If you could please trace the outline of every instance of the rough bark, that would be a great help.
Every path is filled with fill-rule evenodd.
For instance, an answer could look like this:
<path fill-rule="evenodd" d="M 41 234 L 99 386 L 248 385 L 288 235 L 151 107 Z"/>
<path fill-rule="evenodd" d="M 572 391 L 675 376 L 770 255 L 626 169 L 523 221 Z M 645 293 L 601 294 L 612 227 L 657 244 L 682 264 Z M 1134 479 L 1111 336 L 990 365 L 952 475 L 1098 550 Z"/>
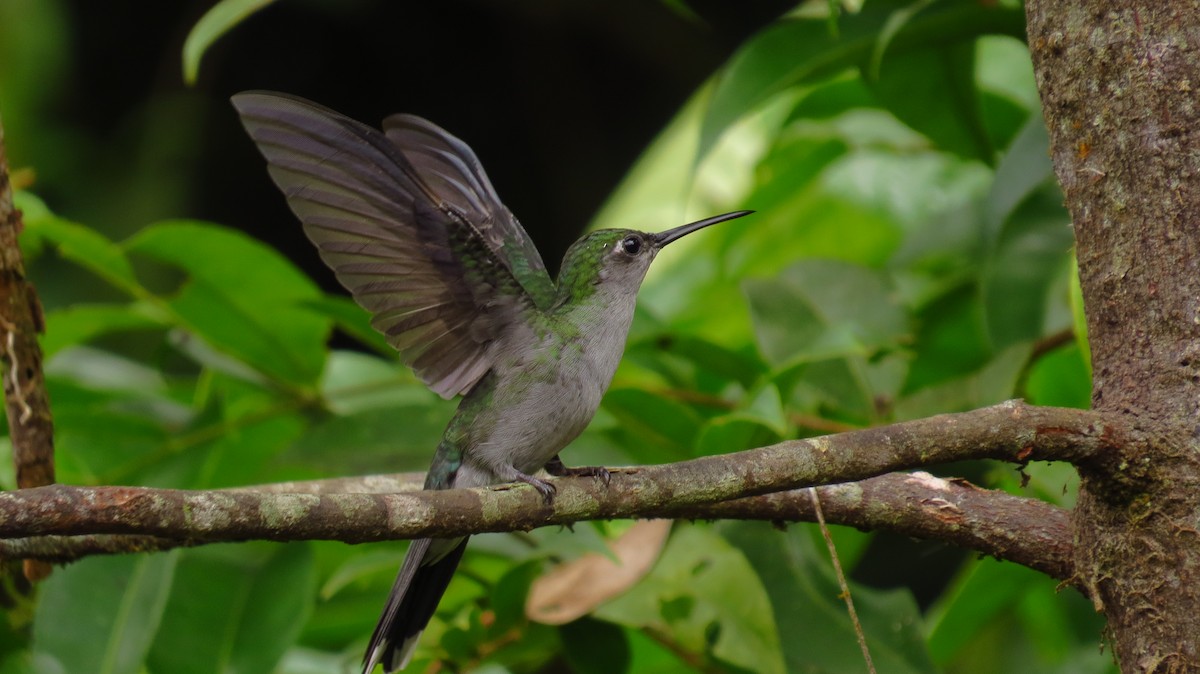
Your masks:
<path fill-rule="evenodd" d="M 120 550 L 121 541 L 96 534 L 126 534 L 131 552 L 218 541 L 327 539 L 352 542 L 523 529 L 593 519 L 636 517 L 739 518 L 781 520 L 812 519 L 811 503 L 804 494 L 778 492 L 835 480 L 863 480 L 821 489 L 828 521 L 943 540 L 1027 565 L 1066 580 L 1071 572 L 1066 514 L 1050 505 L 919 474 L 863 479 L 891 471 L 963 459 L 993 458 L 1022 464 L 1032 460 L 1068 460 L 1081 464 L 1112 453 L 1128 433 L 1087 411 L 1029 406 L 1012 401 L 991 407 L 818 438 L 788 441 L 759 449 L 677 463 L 615 470 L 609 486 L 587 478 L 560 480 L 557 499 L 547 506 L 531 488 L 508 486 L 477 490 L 415 491 L 387 476 L 278 485 L 270 488 L 196 492 L 128 487 L 47 487 L 0 494 L 0 537 L 15 539 L 0 546 L 0 553 L 59 560 Z"/>
<path fill-rule="evenodd" d="M 54 483 L 53 424 L 42 371 L 42 354 L 37 336 L 43 329 L 41 307 L 33 288 L 26 280 L 23 257 L 17 239 L 23 225 L 21 213 L 14 207 L 2 125 L 0 128 L 0 352 L 5 366 L 2 374 L 6 416 L 12 445 L 18 488 L 37 487 Z M 50 573 L 50 566 L 30 559 L 24 566 L 24 574 L 31 580 L 42 579 Z"/>
<path fill-rule="evenodd" d="M 1123 448 L 1128 465 L 1145 468 L 1144 480 L 1129 488 L 1085 467 L 1075 519 L 1077 572 L 1107 619 L 1116 657 L 1125 672 L 1200 672 L 1200 424 L 1200 107 L 1200 1 L 1142 3 L 1131 0 L 1029 1 L 1029 41 L 1051 142 L 1053 162 L 1073 220 L 1094 367 L 1093 408 L 1113 420 L 1122 418 L 1144 431 L 1142 440 Z"/>

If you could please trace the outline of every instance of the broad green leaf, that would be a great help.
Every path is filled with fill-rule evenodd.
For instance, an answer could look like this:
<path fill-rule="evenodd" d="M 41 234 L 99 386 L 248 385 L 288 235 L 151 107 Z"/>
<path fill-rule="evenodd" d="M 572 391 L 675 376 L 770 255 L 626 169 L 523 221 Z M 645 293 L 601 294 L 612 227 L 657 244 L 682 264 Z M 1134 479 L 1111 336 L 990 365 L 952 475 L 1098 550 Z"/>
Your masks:
<path fill-rule="evenodd" d="M 285 406 L 276 401 L 268 401 L 253 408 L 238 410 L 227 404 L 225 423 L 210 430 L 207 435 L 220 431 L 220 436 L 186 450 L 205 454 L 204 460 L 192 486 L 205 489 L 256 484 L 289 477 L 284 471 L 288 467 L 280 465 L 279 458 L 306 430 L 305 420 L 289 406 Z"/>
<path fill-rule="evenodd" d="M 868 2 L 859 12 L 845 14 L 837 22 L 836 32 L 830 30 L 828 22 L 821 18 L 796 18 L 779 21 L 753 37 L 739 49 L 726 65 L 717 82 L 703 125 L 698 156 L 703 157 L 728 126 L 767 99 L 789 87 L 809 83 L 866 62 L 874 51 L 884 26 L 897 11 L 906 11 L 910 3 L 889 0 L 885 2 Z M 1021 9 L 967 2 L 930 2 L 930 7 L 908 20 L 888 45 L 890 54 L 899 55 L 911 49 L 956 43 L 986 34 L 1024 35 L 1024 17 Z"/>
<path fill-rule="evenodd" d="M 332 475 L 347 475 L 377 472 L 421 471 L 427 469 L 451 414 L 443 405 L 432 406 L 426 403 L 377 407 L 343 415 L 326 417 L 315 423 L 284 452 L 278 457 L 277 465 L 302 467 Z"/>
<path fill-rule="evenodd" d="M 62 352 L 48 364 L 47 381 L 50 397 L 54 404 L 56 468 L 59 479 L 65 483 L 86 484 L 129 483 L 114 478 L 119 475 L 128 477 L 131 472 L 162 455 L 172 431 L 189 422 L 192 413 L 190 409 L 172 400 L 162 389 L 165 384 L 160 373 L 135 363 L 101 352 L 76 347 Z"/>
<path fill-rule="evenodd" d="M 665 352 L 688 359 L 700 368 L 725 380 L 738 382 L 742 387 L 749 388 L 766 370 L 765 364 L 754 356 L 741 353 L 696 335 L 682 334 L 671 336 L 658 340 Z"/>
<path fill-rule="evenodd" d="M 977 82 L 981 92 L 980 103 L 988 130 L 997 148 L 1007 148 L 1027 122 L 1030 116 L 1039 117 L 1040 103 L 1028 49 L 1022 41 L 1006 36 L 984 36 L 977 40 L 976 64 Z"/>
<path fill-rule="evenodd" d="M 811 135 L 796 132 L 783 134 L 756 168 L 755 188 L 746 199 L 746 204 L 751 204 L 765 214 L 770 214 L 797 199 L 810 199 L 811 195 L 806 193 L 805 188 L 819 176 L 824 169 L 846 154 L 849 148 L 845 140 L 815 134 Z M 756 217 L 755 229 L 762 226 Z"/>
<path fill-rule="evenodd" d="M 330 321 L 302 307 L 301 303 L 322 297 L 315 285 L 277 252 L 239 232 L 212 225 L 190 221 L 168 221 L 148 227 L 124 244 L 127 250 L 184 269 L 191 278 L 170 303 L 188 327 L 199 333 L 214 347 L 245 360 L 251 367 L 295 385 L 312 385 L 320 374 Z"/>
<path fill-rule="evenodd" d="M 220 37 L 247 18 L 276 0 L 220 0 L 207 11 L 193 27 L 185 40 L 182 57 L 184 81 L 190 85 L 195 85 L 202 58 L 207 49 Z"/>
<path fill-rule="evenodd" d="M 1031 59 L 1027 46 L 1021 39 L 1009 36 L 982 36 L 977 41 L 976 69 L 979 87 L 1013 102 L 1027 112 L 1035 112 L 1041 107 Z"/>
<path fill-rule="evenodd" d="M 1044 187 L 1035 191 L 1013 211 L 989 247 L 981 281 L 986 323 L 990 340 L 995 348 L 1001 349 L 1021 341 L 1037 339 L 1044 333 L 1048 298 L 1054 281 L 1067 268 L 1073 238 L 1068 214 L 1062 204 L 1062 194 L 1056 184 L 1044 183 Z"/>
<path fill-rule="evenodd" d="M 44 584 L 33 628 L 33 658 L 53 658 L 64 672 L 90 672 L 98 674 L 138 674 L 144 671 L 144 661 L 163 620 L 168 596 L 179 589 L 173 583 L 180 554 L 176 552 L 152 554 L 94 557 L 57 570 Z"/>
<path fill-rule="evenodd" d="M 347 415 L 368 410 L 401 406 L 424 406 L 435 407 L 443 411 L 447 421 L 454 407 L 454 403 L 444 403 L 422 383 L 397 358 L 385 359 L 356 352 L 339 350 L 329 352 L 320 382 L 321 393 L 327 407 L 337 415 Z"/>
<path fill-rule="evenodd" d="M 41 341 L 44 357 L 48 359 L 66 347 L 87 342 L 93 338 L 112 333 L 137 330 L 166 328 L 165 320 L 161 313 L 145 302 L 126 305 L 104 304 L 77 304 L 59 310 L 45 312 L 46 329 Z"/>
<path fill-rule="evenodd" d="M 402 556 L 392 549 L 370 549 L 348 558 L 330 574 L 318 592 L 321 599 L 327 601 L 352 584 L 358 583 L 378 575 L 394 574 L 399 567 Z"/>
<path fill-rule="evenodd" d="M 31 214 L 25 217 L 27 231 L 52 243 L 63 257 L 91 271 L 115 287 L 135 297 L 145 296 L 146 292 L 137 280 L 129 261 L 121 247 L 98 232 L 82 225 L 55 216 L 34 196 L 23 192 L 22 208 L 32 208 Z"/>
<path fill-rule="evenodd" d="M 1057 349 L 1039 358 L 1030 369 L 1025 384 L 1025 396 L 1032 404 L 1048 406 L 1069 407 L 1088 409 L 1091 403 L 1091 379 L 1086 362 L 1078 347 L 1078 342 L 1073 342 L 1063 348 Z"/>
<path fill-rule="evenodd" d="M 969 41 L 947 44 L 937 44 L 925 49 L 913 49 L 906 52 L 885 54 L 877 72 L 864 77 L 881 103 L 900 120 L 929 138 L 940 149 L 989 164 L 993 162 L 995 153 L 981 114 L 979 94 L 975 86 L 974 42 Z"/>
<path fill-rule="evenodd" d="M 625 630 L 611 623 L 589 617 L 585 617 L 557 628 L 562 642 L 563 654 L 573 671 L 579 674 L 620 674 L 631 671 L 630 666 L 632 659 L 631 648 Z"/>
<path fill-rule="evenodd" d="M 991 189 L 987 197 L 984 212 L 984 225 L 985 239 L 990 242 L 999 238 L 1005 225 L 1019 205 L 1053 176 L 1053 169 L 1048 153 L 1049 140 L 1044 122 L 1040 115 L 1032 115 L 1004 155 L 996 169 Z"/>
<path fill-rule="evenodd" d="M 1000 352 L 982 368 L 968 375 L 929 386 L 913 392 L 898 400 L 895 409 L 896 420 L 908 420 L 942 413 L 964 411 L 998 403 L 1014 397 L 1019 379 L 1031 353 L 1031 343 L 1018 343 Z"/>
<path fill-rule="evenodd" d="M 693 654 L 707 656 L 749 671 L 767 673 L 784 671 L 779 634 L 770 616 L 770 602 L 763 586 L 741 552 L 708 529 L 697 526 L 677 526 L 662 555 L 650 574 L 626 594 L 599 608 L 595 617 L 628 626 L 666 632 L 678 646 Z"/>
<path fill-rule="evenodd" d="M 542 573 L 542 564 L 540 560 L 531 560 L 513 567 L 500 578 L 491 589 L 490 598 L 490 605 L 496 621 L 488 627 L 494 634 L 502 634 L 521 625 L 526 622 L 525 604 L 532 582 Z"/>
<path fill-rule="evenodd" d="M 904 389 L 909 392 L 965 375 L 982 367 L 993 354 L 985 330 L 983 312 L 976 289 L 973 285 L 960 285 L 927 304 L 914 316 L 917 327 L 913 348 L 915 352 Z"/>
<path fill-rule="evenodd" d="M 769 589 L 771 611 L 780 634 L 787 672 L 837 673 L 864 670 L 865 666 L 843 601 L 825 556 L 818 553 L 811 539 L 801 527 L 794 526 L 783 532 L 763 523 L 723 523 L 718 530 L 733 545 L 745 554 L 755 573 Z M 911 595 L 905 590 L 882 591 L 850 584 L 855 604 L 877 671 L 895 673 L 936 672 L 923 639 L 921 616 Z"/>
<path fill-rule="evenodd" d="M 969 648 L 975 634 L 1002 611 L 1016 604 L 1030 585 L 1040 585 L 1043 592 L 1046 588 L 1044 582 L 1036 582 L 1041 575 L 1020 565 L 989 560 L 980 560 L 970 564 L 954 583 L 941 602 L 930 611 L 929 649 L 935 661 L 945 663 L 960 649 Z"/>
<path fill-rule="evenodd" d="M 307 544 L 269 545 L 236 544 L 188 550 L 180 560 L 166 613 L 147 662 L 150 671 L 172 672 L 176 674 L 223 672 L 227 674 L 256 674 L 273 671 L 281 656 L 294 642 L 313 607 L 315 580 L 312 552 Z"/>
<path fill-rule="evenodd" d="M 319 298 L 301 301 L 300 305 L 333 320 L 336 327 L 381 355 L 393 359 L 397 359 L 397 351 L 386 340 L 383 336 L 370 325 L 370 314 L 347 296 L 326 295 Z"/>
<path fill-rule="evenodd" d="M 639 674 L 692 674 L 696 670 L 682 662 L 677 654 L 671 651 L 672 644 L 664 643 L 645 631 L 637 629 L 625 628 L 625 632 L 630 650 L 630 664 L 629 671 Z"/>
<path fill-rule="evenodd" d="M 756 419 L 746 417 L 736 414 L 728 414 L 711 420 L 705 423 L 698 435 L 693 453 L 697 456 L 717 455 L 765 446 L 779 441 L 783 438 L 771 427 Z"/>
<path fill-rule="evenodd" d="M 852 71 L 847 71 L 847 75 L 837 78 L 806 91 L 794 107 L 787 121 L 788 126 L 797 121 L 823 120 L 839 116 L 850 110 L 858 108 L 879 108 L 879 103 L 858 74 Z M 788 138 L 785 133 L 776 142 L 786 142 Z"/>
<path fill-rule="evenodd" d="M 768 362 L 777 366 L 853 355 L 868 356 L 896 346 L 907 335 L 907 322 L 903 311 L 895 302 L 886 280 L 881 274 L 858 266 L 829 260 L 804 260 L 791 266 L 775 279 L 746 281 L 743 287 L 749 299 L 755 331 L 761 349 Z"/>
<path fill-rule="evenodd" d="M 655 463 L 675 461 L 690 457 L 694 439 L 700 420 L 696 413 L 688 406 L 653 394 L 640 389 L 621 388 L 609 390 L 603 401 L 604 409 L 619 421 L 612 431 L 628 444 L 645 446 L 639 449 L 643 461 Z"/>
<path fill-rule="evenodd" d="M 1042 674 L 1073 672 L 1116 673 L 1116 668 L 1110 656 L 1095 647 L 1104 622 L 1085 599 L 1072 589 L 1057 588 L 1055 581 L 1020 565 L 988 559 L 970 564 L 929 612 L 931 628 L 929 643 L 935 660 L 949 671 L 970 671 L 985 674 L 1000 674 L 1017 669 Z"/>

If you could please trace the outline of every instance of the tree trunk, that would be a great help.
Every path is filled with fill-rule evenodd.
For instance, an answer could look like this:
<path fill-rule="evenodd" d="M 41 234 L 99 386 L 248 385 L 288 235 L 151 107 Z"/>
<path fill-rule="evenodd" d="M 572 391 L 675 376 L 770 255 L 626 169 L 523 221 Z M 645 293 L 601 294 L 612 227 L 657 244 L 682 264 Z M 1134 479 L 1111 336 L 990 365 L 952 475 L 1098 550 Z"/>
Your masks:
<path fill-rule="evenodd" d="M 1142 432 L 1139 440 L 1125 447 L 1121 474 L 1084 470 L 1075 520 L 1076 572 L 1106 618 L 1117 659 L 1124 672 L 1200 672 L 1200 353 L 1200 79 L 1200 4 L 1195 0 L 1143 3 L 1132 0 L 1028 1 L 1029 42 L 1051 142 L 1052 159 L 1073 220 L 1094 369 L 1093 408 L 1102 413 L 1125 418 Z"/>

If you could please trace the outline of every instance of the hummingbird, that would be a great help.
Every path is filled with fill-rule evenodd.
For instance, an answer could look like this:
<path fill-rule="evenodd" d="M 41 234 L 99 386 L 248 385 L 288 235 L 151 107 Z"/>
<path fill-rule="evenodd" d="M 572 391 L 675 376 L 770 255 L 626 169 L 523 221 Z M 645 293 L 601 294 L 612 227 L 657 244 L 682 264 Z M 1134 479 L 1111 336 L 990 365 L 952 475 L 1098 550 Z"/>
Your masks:
<path fill-rule="evenodd" d="M 385 118 L 381 131 L 298 96 L 250 90 L 231 97 L 243 125 L 267 161 L 269 173 L 323 259 L 408 366 L 430 388 L 445 399 L 463 396 L 437 447 L 424 484 L 425 489 L 467 488 L 518 482 L 532 486 L 548 504 L 557 492 L 553 483 L 535 475 L 543 470 L 550 476 L 585 476 L 609 482 L 609 472 L 603 467 L 566 467 L 558 455 L 591 421 L 621 359 L 634 312 L 637 292 L 653 259 L 668 244 L 705 227 L 752 213 L 743 209 L 655 233 L 623 229 L 598 230 L 582 237 L 566 251 L 556 280 L 552 280 L 533 241 L 497 195 L 475 154 L 464 142 L 423 118 L 402 113 Z M 364 674 L 381 664 L 387 673 L 406 667 L 463 554 L 468 537 L 419 540 L 412 541 L 363 658 Z"/>

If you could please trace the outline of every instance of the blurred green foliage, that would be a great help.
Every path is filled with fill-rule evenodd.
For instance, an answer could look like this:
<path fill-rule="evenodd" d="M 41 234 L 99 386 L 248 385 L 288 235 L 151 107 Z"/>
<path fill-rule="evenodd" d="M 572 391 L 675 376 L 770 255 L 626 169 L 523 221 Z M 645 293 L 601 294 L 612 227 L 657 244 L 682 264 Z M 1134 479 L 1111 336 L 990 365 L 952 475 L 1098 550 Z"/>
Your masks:
<path fill-rule="evenodd" d="M 1090 387 L 1086 335 L 1082 336 L 1068 222 L 1050 168 L 1019 6 L 1007 2 L 866 0 L 851 7 L 807 2 L 744 44 L 662 131 L 593 224 L 649 227 L 736 208 L 755 208 L 757 215 L 689 238 L 658 260 L 648 280 L 623 363 L 595 421 L 567 453 L 571 464 L 640 464 L 728 452 L 821 432 L 970 409 L 1019 396 L 1041 404 L 1087 406 Z M 343 297 L 328 296 L 279 253 L 238 232 L 205 221 L 154 222 L 120 242 L 52 213 L 33 193 L 19 192 L 29 265 L 78 265 L 96 282 L 47 311 L 46 368 L 56 423 L 59 478 L 66 483 L 202 488 L 423 468 L 452 409 L 417 382 L 368 328 L 365 315 Z M 525 672 L 844 672 L 864 669 L 827 561 L 807 525 L 778 532 L 765 523 L 679 524 L 649 577 L 587 618 L 559 627 L 532 624 L 522 610 L 529 584 L 545 565 L 598 549 L 615 524 L 477 538 L 418 650 L 413 672 L 443 660 L 450 671 Z M 353 672 L 404 549 L 402 543 L 361 547 L 313 544 L 214 546 L 155 555 L 92 559 L 58 570 L 42 588 L 33 624 L 10 624 L 0 672 Z M 1101 623 L 1084 600 L 1022 566 L 964 557 L 933 597 L 855 584 L 859 612 L 881 672 L 1107 672 L 1115 669 L 1099 648 Z M 1030 467 L 1028 487 L 1006 466 L 955 466 L 987 484 L 1070 505 L 1074 474 L 1062 466 Z M 28 43 L 0 42 L 4 82 L 19 81 L 30 57 L 53 72 L 54 58 L 29 31 L 56 31 L 54 14 L 12 1 L 0 13 L 22 11 Z M 850 570 L 881 547 L 873 534 L 834 532 Z M 237 16 L 203 24 L 187 58 L 195 67 L 207 43 L 236 22 Z M 329 350 L 335 329 L 361 341 L 363 351 Z M 15 100 L 5 110 L 14 121 L 36 106 Z M 225 2 L 221 11 L 251 11 L 263 2 Z M 11 89 L 33 98 L 43 89 L 32 81 Z"/>

